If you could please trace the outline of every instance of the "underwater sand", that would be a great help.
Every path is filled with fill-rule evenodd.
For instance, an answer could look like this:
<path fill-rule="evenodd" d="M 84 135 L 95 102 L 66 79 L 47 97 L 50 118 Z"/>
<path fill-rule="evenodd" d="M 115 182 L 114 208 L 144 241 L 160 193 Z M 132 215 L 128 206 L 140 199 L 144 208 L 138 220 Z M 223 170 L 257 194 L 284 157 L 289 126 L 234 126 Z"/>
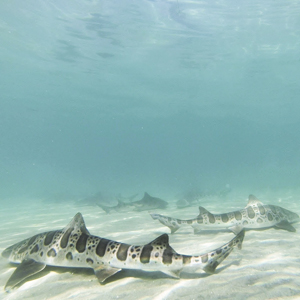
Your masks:
<path fill-rule="evenodd" d="M 129 299 L 188 299 L 300 299 L 300 223 L 295 223 L 297 233 L 293 233 L 282 230 L 269 229 L 262 231 L 247 231 L 245 237 L 242 250 L 235 249 L 229 256 L 217 269 L 216 273 L 210 276 L 200 271 L 194 274 L 182 273 L 180 280 L 171 278 L 159 272 L 154 273 L 130 270 L 124 270 L 117 274 L 103 286 L 99 284 L 91 269 L 73 269 L 50 267 L 32 279 L 10 293 L 5 293 L 3 287 L 15 269 L 6 259 L 0 257 L 0 284 L 1 288 L 0 299 L 10 300 L 29 299 Z M 145 244 L 165 232 L 169 233 L 169 229 L 151 218 L 148 212 L 115 213 L 107 214 L 97 207 L 89 206 L 80 206 L 70 203 L 45 203 L 40 200 L 25 200 L 12 209 L 13 201 L 5 201 L 1 208 L 0 251 L 13 244 L 41 232 L 64 228 L 77 212 L 81 212 L 85 220 L 86 225 L 91 234 L 127 243 L 138 244 Z M 216 248 L 232 239 L 234 235 L 230 232 L 205 232 L 200 235 L 194 235 L 191 227 L 183 227 L 170 237 L 170 245 L 180 254 L 201 254 Z M 229 200 L 223 201 L 220 207 L 220 199 L 214 198 L 206 198 L 200 204 L 215 213 L 239 209 L 246 205 L 246 194 L 242 197 L 232 197 L 233 201 Z M 274 197 L 269 195 L 256 195 L 265 204 L 275 204 L 300 214 L 297 203 L 299 196 L 285 194 L 283 198 Z M 197 205 L 178 210 L 173 202 L 167 210 L 155 210 L 154 212 L 181 218 L 195 218 L 198 213 Z"/>

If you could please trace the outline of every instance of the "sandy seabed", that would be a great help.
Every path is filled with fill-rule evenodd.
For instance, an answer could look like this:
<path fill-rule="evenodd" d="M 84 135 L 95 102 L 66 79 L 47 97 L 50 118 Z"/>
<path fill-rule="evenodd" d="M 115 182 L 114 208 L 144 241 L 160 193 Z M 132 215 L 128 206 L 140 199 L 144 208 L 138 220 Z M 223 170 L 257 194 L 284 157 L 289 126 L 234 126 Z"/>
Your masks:
<path fill-rule="evenodd" d="M 298 231 L 294 233 L 281 230 L 270 229 L 262 231 L 247 231 L 245 237 L 242 250 L 235 249 L 230 255 L 218 268 L 214 275 L 208 275 L 200 271 L 194 274 L 181 273 L 181 279 L 177 280 L 159 272 L 144 272 L 140 270 L 124 270 L 115 275 L 105 285 L 100 285 L 92 269 L 76 269 L 70 268 L 48 267 L 40 273 L 9 293 L 4 292 L 4 286 L 15 269 L 14 265 L 8 263 L 6 259 L 0 257 L 0 284 L 1 288 L 0 299 L 11 300 L 40 299 L 125 299 L 157 299 L 187 299 L 300 299 L 300 222 L 293 225 Z M 164 232 L 169 233 L 169 229 L 150 217 L 147 211 L 139 212 L 115 213 L 107 214 L 97 207 L 89 206 L 81 206 L 71 203 L 46 203 L 40 200 L 8 201 L 1 199 L 2 204 L 0 215 L 0 251 L 13 244 L 38 233 L 64 228 L 77 212 L 81 212 L 85 220 L 86 225 L 91 234 L 130 244 L 141 245 L 149 242 Z M 209 231 L 194 235 L 191 227 L 183 227 L 174 234 L 170 235 L 170 244 L 179 254 L 201 254 L 214 249 L 231 240 L 235 236 L 230 232 Z M 221 202 L 216 198 L 206 198 L 200 204 L 212 212 L 217 213 L 240 209 L 246 205 L 247 196 Z M 299 203 L 300 196 L 291 195 L 283 199 L 275 197 L 257 195 L 264 204 L 275 204 L 300 214 Z M 198 213 L 197 205 L 180 210 L 176 208 L 175 203 L 170 203 L 169 208 L 165 210 L 157 210 L 153 212 L 180 218 L 195 218 Z"/>

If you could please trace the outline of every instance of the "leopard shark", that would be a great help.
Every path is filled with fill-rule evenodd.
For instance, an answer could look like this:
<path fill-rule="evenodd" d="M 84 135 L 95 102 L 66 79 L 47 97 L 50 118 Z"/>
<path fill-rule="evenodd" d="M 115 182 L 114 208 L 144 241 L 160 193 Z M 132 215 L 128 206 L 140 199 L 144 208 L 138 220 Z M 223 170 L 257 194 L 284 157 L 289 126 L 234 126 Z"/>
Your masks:
<path fill-rule="evenodd" d="M 265 205 L 261 202 L 253 195 L 249 195 L 248 203 L 246 207 L 240 210 L 221 214 L 213 214 L 203 207 L 199 206 L 199 214 L 195 219 L 184 220 L 173 218 L 166 216 L 152 213 L 150 214 L 152 218 L 157 220 L 164 225 L 170 228 L 171 233 L 175 233 L 181 226 L 188 225 L 192 226 L 194 230 L 194 233 L 198 233 L 203 229 L 214 229 L 218 230 L 223 229 L 228 229 L 237 234 L 240 230 L 240 226 L 246 229 L 264 229 L 273 227 L 279 229 L 283 229 L 294 233 L 297 230 L 290 224 L 299 221 L 299 215 L 281 207 L 274 205 Z"/>
<path fill-rule="evenodd" d="M 38 234 L 13 245 L 7 248 L 2 252 L 2 256 L 13 263 L 19 263 L 17 268 L 8 280 L 4 288 L 8 292 L 14 288 L 19 286 L 27 279 L 41 271 L 47 266 L 53 266 L 83 268 L 92 268 L 100 283 L 104 283 L 107 279 L 123 269 L 137 269 L 145 271 L 160 271 L 172 277 L 179 278 L 180 272 L 194 272 L 201 269 L 210 274 L 214 273 L 216 268 L 232 251 L 236 247 L 241 249 L 245 231 L 241 229 L 240 233 L 227 243 L 217 249 L 201 255 L 188 255 L 178 254 L 169 244 L 169 238 L 167 234 L 163 234 L 158 237 L 149 243 L 144 245 L 131 245 L 91 235 L 86 227 L 81 213 L 77 213 L 68 225 L 62 229 Z"/>

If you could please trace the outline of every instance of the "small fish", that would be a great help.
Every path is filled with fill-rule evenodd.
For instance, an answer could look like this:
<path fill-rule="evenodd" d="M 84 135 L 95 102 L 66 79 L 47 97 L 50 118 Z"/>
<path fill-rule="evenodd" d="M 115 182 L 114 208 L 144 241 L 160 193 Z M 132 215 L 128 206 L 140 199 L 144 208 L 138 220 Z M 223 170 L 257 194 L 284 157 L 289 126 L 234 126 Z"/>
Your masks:
<path fill-rule="evenodd" d="M 185 220 L 177 219 L 154 213 L 150 214 L 153 219 L 156 219 L 165 226 L 169 227 L 172 233 L 176 232 L 181 226 L 188 225 L 192 226 L 194 230 L 194 233 L 199 233 L 203 229 L 229 229 L 236 233 L 240 231 L 240 226 L 246 229 L 255 229 L 270 228 L 272 227 L 286 230 L 294 233 L 297 230 L 290 224 L 299 221 L 299 215 L 295 213 L 278 206 L 272 205 L 263 205 L 254 195 L 249 195 L 248 203 L 246 207 L 240 210 L 221 214 L 214 214 L 199 205 L 200 214 L 195 219 Z"/>
<path fill-rule="evenodd" d="M 163 234 L 147 244 L 143 245 L 131 245 L 91 235 L 87 229 L 81 213 L 77 213 L 71 221 L 64 229 L 47 232 L 35 235 L 9 247 L 2 252 L 2 256 L 13 263 L 20 263 L 7 282 L 4 290 L 9 291 L 15 287 L 20 285 L 23 281 L 40 272 L 48 265 L 52 266 L 86 268 L 92 268 L 99 282 L 102 283 L 107 279 L 123 269 L 139 269 L 145 271 L 160 271 L 178 279 L 181 271 L 188 272 L 192 272 L 201 269 L 208 273 L 213 273 L 218 265 L 230 254 L 235 246 L 241 249 L 244 236 L 244 229 L 229 242 L 222 246 L 210 252 L 200 255 L 193 256 L 178 254 L 169 244 L 169 238 L 167 234 Z"/>

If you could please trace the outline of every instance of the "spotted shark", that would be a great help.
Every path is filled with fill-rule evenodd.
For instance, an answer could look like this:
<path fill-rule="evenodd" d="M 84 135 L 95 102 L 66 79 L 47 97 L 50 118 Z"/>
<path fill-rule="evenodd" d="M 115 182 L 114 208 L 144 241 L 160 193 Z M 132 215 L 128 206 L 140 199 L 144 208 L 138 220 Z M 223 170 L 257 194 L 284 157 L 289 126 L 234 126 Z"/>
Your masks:
<path fill-rule="evenodd" d="M 283 229 L 294 233 L 297 230 L 290 224 L 299 221 L 299 215 L 281 207 L 274 205 L 265 205 L 261 202 L 253 195 L 249 195 L 248 203 L 246 207 L 243 209 L 231 212 L 220 214 L 213 214 L 203 207 L 199 206 L 199 215 L 194 219 L 184 220 L 173 218 L 158 214 L 150 213 L 151 217 L 157 220 L 164 225 L 170 228 L 172 234 L 175 232 L 181 227 L 185 225 L 189 225 L 193 227 L 194 233 L 198 233 L 203 229 L 231 229 L 235 234 L 239 232 L 241 226 L 246 229 L 261 229 L 273 227 L 279 229 Z"/>
<path fill-rule="evenodd" d="M 235 246 L 241 249 L 244 236 L 244 229 L 229 242 L 214 250 L 204 254 L 194 256 L 179 254 L 169 245 L 169 238 L 167 234 L 163 234 L 147 244 L 143 245 L 131 245 L 91 235 L 87 229 L 81 213 L 77 213 L 68 225 L 61 230 L 51 231 L 35 235 L 9 247 L 2 252 L 2 256 L 13 263 L 19 263 L 17 268 L 8 280 L 5 286 L 5 290 L 9 291 L 15 287 L 21 285 L 23 281 L 43 270 L 47 265 L 52 266 L 83 268 L 92 268 L 100 283 L 104 283 L 107 279 L 123 269 L 139 269 L 145 271 L 160 271 L 178 279 L 181 271 L 189 272 L 193 272 L 201 269 L 208 273 L 213 273 L 218 265 L 231 253 Z"/>

